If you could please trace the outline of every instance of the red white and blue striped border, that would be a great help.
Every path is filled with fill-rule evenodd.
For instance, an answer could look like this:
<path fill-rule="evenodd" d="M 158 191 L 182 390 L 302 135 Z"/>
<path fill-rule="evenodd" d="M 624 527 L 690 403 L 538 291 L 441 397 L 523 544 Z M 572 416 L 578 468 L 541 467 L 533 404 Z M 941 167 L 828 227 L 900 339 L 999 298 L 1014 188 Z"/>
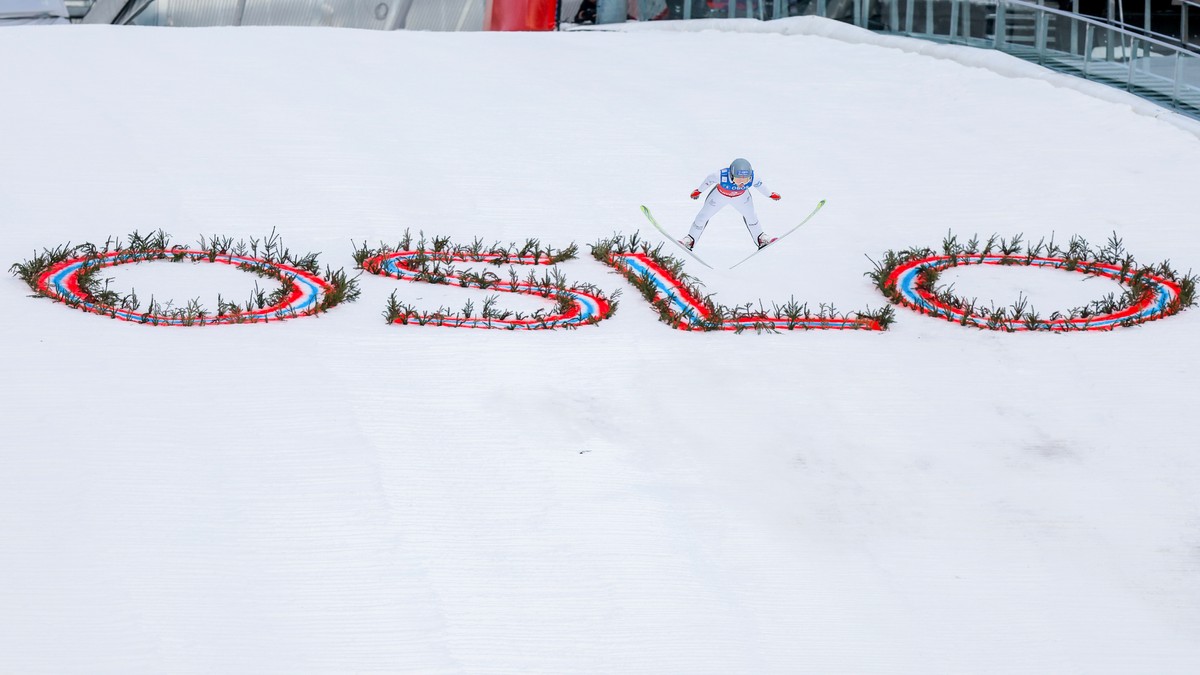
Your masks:
<path fill-rule="evenodd" d="M 888 277 L 885 287 L 894 287 L 900 296 L 903 304 L 921 313 L 980 328 L 1017 331 L 1038 330 L 1049 331 L 1110 330 L 1119 326 L 1159 319 L 1178 311 L 1180 291 L 1179 284 L 1160 276 L 1142 273 L 1149 290 L 1131 306 L 1109 314 L 1039 321 L 1032 327 L 1021 321 L 1011 321 L 999 326 L 991 325 L 987 316 L 966 315 L 963 309 L 946 304 L 928 290 L 919 287 L 920 272 L 926 269 L 943 270 L 953 266 L 980 265 L 1032 266 L 1041 268 L 1066 269 L 1073 264 L 1064 258 L 1034 257 L 1001 254 L 977 255 L 935 255 L 910 261 L 897 267 Z M 1138 271 L 1117 265 L 1088 261 L 1074 261 L 1074 271 L 1111 279 L 1124 284 L 1131 283 Z"/>
<path fill-rule="evenodd" d="M 677 327 L 682 330 L 707 330 L 704 323 L 711 319 L 711 311 L 698 299 L 691 294 L 679 280 L 644 252 L 609 254 L 610 265 L 631 279 L 649 279 L 658 290 L 657 299 L 665 299 L 680 321 Z M 782 330 L 810 329 L 829 330 L 884 330 L 876 320 L 863 318 L 844 318 L 798 317 L 794 319 L 786 316 L 748 315 L 722 321 L 719 330 L 732 331 L 763 328 Z"/>
<path fill-rule="evenodd" d="M 94 256 L 85 256 L 62 261 L 52 266 L 39 276 L 37 286 L 43 294 L 87 312 L 105 315 L 123 321 L 155 325 L 206 325 L 276 321 L 314 314 L 323 296 L 333 289 L 328 282 L 304 270 L 255 258 L 231 254 L 220 254 L 212 259 L 207 251 L 175 249 L 169 250 L 131 252 L 116 251 Z M 171 314 L 153 314 L 124 309 L 99 302 L 81 288 L 80 277 L 86 271 L 125 264 L 176 258 L 180 257 L 195 262 L 213 262 L 237 267 L 246 266 L 257 268 L 273 276 L 290 279 L 294 282 L 292 292 L 279 302 L 269 307 L 222 316 L 206 315 L 203 319 L 182 317 Z"/>
<path fill-rule="evenodd" d="M 562 288 L 523 281 L 514 282 L 501 279 L 490 285 L 485 290 L 536 296 L 547 298 L 566 298 L 572 304 L 567 311 L 534 318 L 522 318 L 466 317 L 454 315 L 441 317 L 430 323 L 440 326 L 489 329 L 548 329 L 597 323 L 610 313 L 610 302 L 600 294 L 576 288 Z M 551 260 L 546 256 L 461 253 L 447 252 L 396 251 L 367 258 L 361 265 L 366 272 L 408 281 L 420 281 L 421 270 L 414 267 L 412 261 L 417 258 L 434 259 L 440 262 L 489 263 L 496 260 L 522 265 L 552 265 Z M 461 277 L 447 273 L 446 282 L 461 281 Z M 397 323 L 418 323 L 410 318 L 397 319 Z"/>

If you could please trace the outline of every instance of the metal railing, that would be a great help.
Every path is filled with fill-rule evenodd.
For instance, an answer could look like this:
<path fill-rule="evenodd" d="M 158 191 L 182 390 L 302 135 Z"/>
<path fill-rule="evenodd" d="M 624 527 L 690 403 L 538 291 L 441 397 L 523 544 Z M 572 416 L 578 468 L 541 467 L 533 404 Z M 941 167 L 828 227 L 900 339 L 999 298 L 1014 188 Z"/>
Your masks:
<path fill-rule="evenodd" d="M 1151 30 L 1148 1 L 1143 26 L 1121 23 L 1115 2 L 1108 2 L 1109 20 L 1079 13 L 1079 0 L 1069 0 L 1073 12 L 1045 5 L 1043 0 L 773 0 L 674 0 L 673 18 L 691 18 L 699 5 L 705 18 L 780 18 L 790 15 L 814 15 L 844 21 L 879 33 L 914 37 L 932 41 L 997 50 L 1058 71 L 1119 88 L 1194 119 L 1200 120 L 1200 45 L 1191 40 L 1188 28 L 1189 8 L 1200 10 L 1200 0 L 1182 0 L 1180 36 L 1162 35 Z M 639 17 L 654 18 L 654 11 L 638 11 Z M 639 10 L 647 8 L 652 0 L 639 0 Z M 665 0 L 653 0 L 655 5 L 663 8 Z"/>
<path fill-rule="evenodd" d="M 799 15 L 814 15 L 846 22 L 880 33 L 914 37 L 932 41 L 998 50 L 1058 71 L 1118 88 L 1200 121 L 1200 42 L 1190 39 L 1189 10 L 1200 10 L 1200 0 L 1179 0 L 1181 12 L 1179 36 L 1160 34 L 1151 29 L 1151 3 L 1146 0 L 1142 25 L 1123 23 L 1124 12 L 1116 0 L 1108 0 L 1107 19 L 1079 13 L 1081 0 L 813 0 L 637 0 L 638 20 L 660 18 L 757 18 L 766 20 Z M 580 0 L 561 0 L 562 17 L 571 17 Z M 1070 3 L 1072 11 L 1046 6 L 1045 2 Z M 619 3 L 623 15 L 626 0 L 597 0 L 601 3 Z"/>
<path fill-rule="evenodd" d="M 941 42 L 993 49 L 1063 72 L 1117 87 L 1193 118 L 1200 119 L 1200 55 L 1180 43 L 1146 35 L 1143 31 L 1024 0 L 998 0 L 994 5 L 963 0 L 855 0 L 854 23 L 877 32 L 909 36 Z"/>
<path fill-rule="evenodd" d="M 1191 42 L 1189 19 L 1189 6 L 1200 10 L 1200 0 L 1174 0 L 1173 4 L 1179 6 L 1178 27 L 1174 35 L 1153 30 L 1152 23 L 1154 13 L 1151 0 L 1144 0 L 1142 8 L 1142 20 L 1141 25 L 1125 21 L 1124 3 L 1110 0 L 1106 4 L 1106 16 L 1086 15 L 1100 20 L 1107 24 L 1178 46 L 1184 47 L 1195 51 L 1200 50 L 1200 46 Z M 1082 14 L 1080 10 L 1080 0 L 1070 0 L 1070 11 L 1074 14 Z M 1062 5 L 1067 0 L 1062 0 Z"/>

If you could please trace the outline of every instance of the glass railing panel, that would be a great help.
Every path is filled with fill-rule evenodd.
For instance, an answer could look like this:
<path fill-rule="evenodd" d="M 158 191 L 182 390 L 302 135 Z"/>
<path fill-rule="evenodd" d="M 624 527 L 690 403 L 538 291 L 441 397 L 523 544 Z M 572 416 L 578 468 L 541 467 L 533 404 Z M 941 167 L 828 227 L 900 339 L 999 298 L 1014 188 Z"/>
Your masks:
<path fill-rule="evenodd" d="M 1200 55 L 1189 53 L 1180 53 L 1172 66 L 1172 100 L 1185 111 L 1191 111 L 1194 117 L 1200 118 Z"/>

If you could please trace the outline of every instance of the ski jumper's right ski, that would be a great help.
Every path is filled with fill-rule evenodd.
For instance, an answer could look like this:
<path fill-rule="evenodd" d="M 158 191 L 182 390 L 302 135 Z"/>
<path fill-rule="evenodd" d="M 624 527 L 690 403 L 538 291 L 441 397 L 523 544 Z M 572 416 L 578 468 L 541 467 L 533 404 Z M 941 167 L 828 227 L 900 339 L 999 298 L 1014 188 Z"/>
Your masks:
<path fill-rule="evenodd" d="M 771 243 L 755 251 L 745 258 L 731 266 L 729 269 L 732 269 L 747 261 L 759 253 L 773 246 L 782 239 L 801 227 L 811 219 L 825 204 L 826 200 L 822 199 L 816 206 L 810 214 L 803 219 L 800 223 L 788 230 L 778 237 L 774 239 Z"/>
<path fill-rule="evenodd" d="M 706 267 L 712 268 L 713 267 L 701 259 L 692 251 L 677 240 L 658 223 L 652 215 L 650 211 L 646 206 L 642 205 L 641 210 L 651 224 L 682 250 L 698 262 Z"/>

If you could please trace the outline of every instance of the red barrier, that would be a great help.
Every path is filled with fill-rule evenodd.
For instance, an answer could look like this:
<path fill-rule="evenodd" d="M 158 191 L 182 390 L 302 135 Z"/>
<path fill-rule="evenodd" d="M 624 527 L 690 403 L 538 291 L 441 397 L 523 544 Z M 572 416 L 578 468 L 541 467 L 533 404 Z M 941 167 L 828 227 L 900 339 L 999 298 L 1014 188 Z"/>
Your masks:
<path fill-rule="evenodd" d="M 488 0 L 484 28 L 490 31 L 553 31 L 556 25 L 557 0 Z"/>

